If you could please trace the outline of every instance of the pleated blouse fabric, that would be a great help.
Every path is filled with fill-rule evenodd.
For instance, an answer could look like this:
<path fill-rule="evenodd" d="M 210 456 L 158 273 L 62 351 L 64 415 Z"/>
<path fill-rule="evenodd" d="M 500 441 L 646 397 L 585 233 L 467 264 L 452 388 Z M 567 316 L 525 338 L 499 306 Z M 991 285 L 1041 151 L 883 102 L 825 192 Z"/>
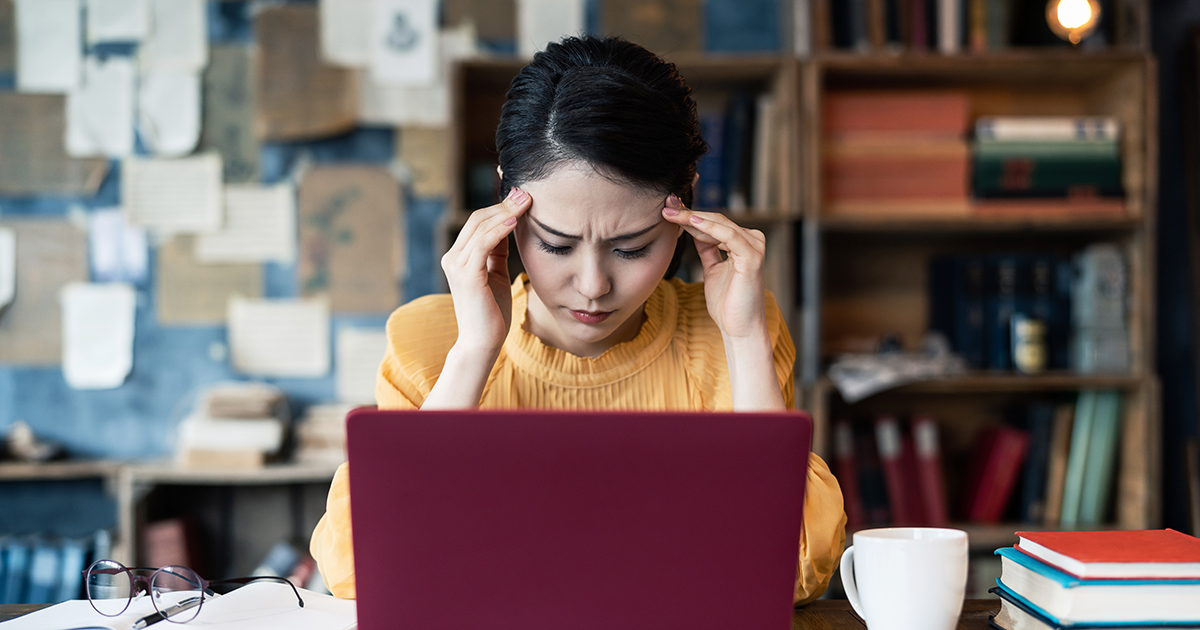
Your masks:
<path fill-rule="evenodd" d="M 702 283 L 690 284 L 678 280 L 662 281 L 646 303 L 643 324 L 637 336 L 595 358 L 579 357 L 549 346 L 524 329 L 528 278 L 522 274 L 513 284 L 513 322 L 501 352 L 489 376 L 481 398 L 480 408 L 515 408 L 639 410 L 732 410 L 732 400 L 727 363 L 720 331 L 707 312 Z M 377 378 L 376 399 L 380 409 L 418 409 L 439 377 L 446 355 L 457 338 L 457 326 L 450 294 L 421 297 L 394 311 L 387 324 L 388 347 Z M 838 563 L 845 541 L 845 518 L 840 488 L 825 462 L 815 454 L 810 454 L 794 600 L 803 604 L 822 595 Z M 330 590 L 338 597 L 354 598 L 355 584 L 351 538 L 348 464 L 340 466 L 330 489 L 326 512 L 313 533 L 310 549 Z M 767 313 L 777 377 L 789 409 L 794 407 L 794 345 L 774 298 L 767 294 Z"/>

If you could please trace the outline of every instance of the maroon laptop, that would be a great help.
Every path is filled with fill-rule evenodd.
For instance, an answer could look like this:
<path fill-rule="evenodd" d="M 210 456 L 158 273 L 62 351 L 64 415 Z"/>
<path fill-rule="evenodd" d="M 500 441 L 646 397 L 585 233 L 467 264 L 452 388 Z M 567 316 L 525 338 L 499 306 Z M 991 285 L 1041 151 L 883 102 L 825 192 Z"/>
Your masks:
<path fill-rule="evenodd" d="M 565 629 L 663 629 L 784 630 L 790 626 L 812 420 L 802 413 L 753 414 L 661 412 L 465 411 L 412 412 L 359 410 L 347 419 L 351 500 L 359 627 L 364 630 Z"/>

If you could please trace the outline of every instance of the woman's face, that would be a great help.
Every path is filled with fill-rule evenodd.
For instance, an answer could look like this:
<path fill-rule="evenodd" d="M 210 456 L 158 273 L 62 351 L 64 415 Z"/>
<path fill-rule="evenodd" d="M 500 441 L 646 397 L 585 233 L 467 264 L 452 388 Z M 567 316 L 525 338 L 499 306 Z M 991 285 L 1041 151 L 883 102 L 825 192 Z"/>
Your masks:
<path fill-rule="evenodd" d="M 634 338 L 641 326 L 642 308 L 669 266 L 681 228 L 662 219 L 665 194 L 614 182 L 598 174 L 588 164 L 572 163 L 554 171 L 550 176 L 521 186 L 533 199 L 531 207 L 521 218 L 513 234 L 532 287 L 525 328 L 548 344 L 579 356 L 595 357 L 617 344 Z"/>

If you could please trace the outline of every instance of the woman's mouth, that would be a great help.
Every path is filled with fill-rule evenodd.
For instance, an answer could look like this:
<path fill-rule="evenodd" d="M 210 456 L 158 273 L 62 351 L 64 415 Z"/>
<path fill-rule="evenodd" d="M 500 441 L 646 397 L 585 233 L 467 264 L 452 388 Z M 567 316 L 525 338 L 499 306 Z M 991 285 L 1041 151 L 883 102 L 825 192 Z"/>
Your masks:
<path fill-rule="evenodd" d="M 605 320 L 611 313 L 611 312 L 598 311 L 594 312 L 574 310 L 570 310 L 570 312 L 579 322 L 586 324 L 597 324 Z"/>

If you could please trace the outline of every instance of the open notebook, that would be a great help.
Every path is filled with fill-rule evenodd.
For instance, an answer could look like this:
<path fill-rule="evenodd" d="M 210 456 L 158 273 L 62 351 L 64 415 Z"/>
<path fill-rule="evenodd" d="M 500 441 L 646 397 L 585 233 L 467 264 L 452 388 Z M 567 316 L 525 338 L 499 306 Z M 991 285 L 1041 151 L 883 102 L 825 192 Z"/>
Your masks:
<path fill-rule="evenodd" d="M 149 626 L 155 630 L 197 630 L 201 628 L 219 630 L 351 630 L 357 627 L 355 602 L 300 589 L 300 594 L 305 603 L 302 608 L 297 605 L 293 591 L 286 584 L 264 581 L 251 583 L 227 594 L 206 600 L 198 616 L 186 624 L 160 623 Z M 135 621 L 155 612 L 152 602 L 145 596 L 131 603 L 129 610 L 117 617 L 105 617 L 96 612 L 87 600 L 70 600 L 0 624 L 0 630 L 74 630 L 78 629 L 131 630 Z"/>

